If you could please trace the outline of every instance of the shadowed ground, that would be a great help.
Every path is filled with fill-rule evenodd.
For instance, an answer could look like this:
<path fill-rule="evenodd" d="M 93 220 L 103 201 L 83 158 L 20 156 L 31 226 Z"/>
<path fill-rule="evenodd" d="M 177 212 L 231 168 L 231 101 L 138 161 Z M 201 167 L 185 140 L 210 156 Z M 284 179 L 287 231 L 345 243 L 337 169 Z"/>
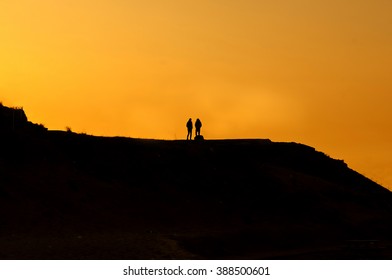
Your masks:
<path fill-rule="evenodd" d="M 350 169 L 341 161 L 332 159 L 310 147 L 294 143 L 274 143 L 268 140 L 163 141 L 122 138 L 108 138 L 36 129 L 4 132 L 0 138 L 2 150 L 0 157 L 0 258 L 5 259 L 308 259 L 392 259 L 392 199 L 389 191 Z"/>

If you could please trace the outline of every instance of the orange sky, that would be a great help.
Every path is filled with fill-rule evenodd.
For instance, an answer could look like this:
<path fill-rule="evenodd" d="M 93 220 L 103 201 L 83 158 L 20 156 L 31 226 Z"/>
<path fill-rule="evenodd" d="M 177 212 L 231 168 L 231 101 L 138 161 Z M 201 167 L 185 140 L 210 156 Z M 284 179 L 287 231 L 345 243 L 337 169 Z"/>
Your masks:
<path fill-rule="evenodd" d="M 332 0 L 328 1 L 310 0 L 108 0 L 1 0 L 0 5 L 0 99 L 5 106 L 23 106 L 30 120 L 52 129 L 64 130 L 67 125 L 74 131 L 97 135 L 111 135 L 163 139 L 182 139 L 186 137 L 185 123 L 189 117 L 201 119 L 204 125 L 202 129 L 205 138 L 269 138 L 275 141 L 292 141 L 307 144 L 335 158 L 343 159 L 354 169 L 387 187 L 392 188 L 392 112 L 391 108 L 392 90 L 392 0 Z"/>

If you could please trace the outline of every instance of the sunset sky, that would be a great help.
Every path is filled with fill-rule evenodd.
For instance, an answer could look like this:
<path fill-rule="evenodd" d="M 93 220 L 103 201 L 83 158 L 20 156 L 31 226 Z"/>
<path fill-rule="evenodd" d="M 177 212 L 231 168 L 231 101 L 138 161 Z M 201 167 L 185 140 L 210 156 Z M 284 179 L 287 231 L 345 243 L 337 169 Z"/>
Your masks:
<path fill-rule="evenodd" d="M 74 131 L 96 135 L 121 136 L 161 139 L 186 139 L 185 123 L 190 118 L 200 118 L 203 123 L 202 134 L 208 139 L 235 138 L 269 138 L 274 141 L 300 142 L 312 146 L 334 158 L 343 159 L 349 166 L 386 187 L 392 188 L 392 0 L 292 0 L 33 0 L 0 0 L 0 100 L 6 106 L 23 106 L 31 122 L 44 124 L 47 128 L 64 130 L 69 126 Z"/>

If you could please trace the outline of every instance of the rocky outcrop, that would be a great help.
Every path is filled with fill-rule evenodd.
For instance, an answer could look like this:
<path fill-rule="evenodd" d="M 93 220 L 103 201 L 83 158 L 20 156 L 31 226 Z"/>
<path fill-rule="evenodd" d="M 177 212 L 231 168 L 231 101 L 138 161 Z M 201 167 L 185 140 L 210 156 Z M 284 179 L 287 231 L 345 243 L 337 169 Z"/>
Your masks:
<path fill-rule="evenodd" d="M 48 130 L 42 125 L 32 124 L 28 119 L 23 107 L 7 107 L 0 103 L 0 130 L 8 132 L 12 131 L 16 132 L 33 131 L 44 131 Z"/>

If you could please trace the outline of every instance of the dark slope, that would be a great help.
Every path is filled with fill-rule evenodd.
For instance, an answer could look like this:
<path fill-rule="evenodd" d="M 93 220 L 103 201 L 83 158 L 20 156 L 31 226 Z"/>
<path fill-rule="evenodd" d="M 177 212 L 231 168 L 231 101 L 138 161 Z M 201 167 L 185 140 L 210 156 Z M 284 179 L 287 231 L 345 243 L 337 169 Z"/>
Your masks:
<path fill-rule="evenodd" d="M 389 191 L 348 168 L 343 161 L 334 160 L 308 146 L 292 143 L 274 143 L 268 140 L 167 141 L 95 137 L 62 132 L 47 132 L 30 129 L 3 133 L 0 138 L 2 150 L 0 157 L 0 258 L 7 259 L 84 259 L 208 258 L 313 258 L 317 259 L 366 258 L 392 258 L 390 239 L 392 231 L 392 199 Z"/>

